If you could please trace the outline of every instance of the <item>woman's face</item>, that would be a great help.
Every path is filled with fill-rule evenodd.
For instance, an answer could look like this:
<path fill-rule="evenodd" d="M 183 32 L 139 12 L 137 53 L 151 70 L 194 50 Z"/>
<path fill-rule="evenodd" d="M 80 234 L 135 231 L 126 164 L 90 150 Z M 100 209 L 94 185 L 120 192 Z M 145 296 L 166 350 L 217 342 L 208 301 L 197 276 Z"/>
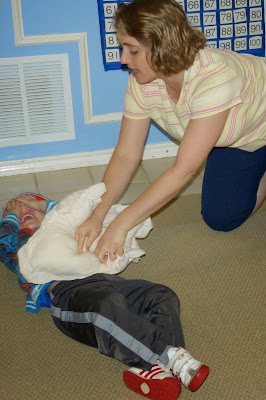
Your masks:
<path fill-rule="evenodd" d="M 121 64 L 127 64 L 128 68 L 132 70 L 132 74 L 136 79 L 139 84 L 143 84 L 148 83 L 154 80 L 158 77 L 155 71 L 151 69 L 149 65 L 147 60 L 149 56 L 149 49 L 143 45 L 138 42 L 134 37 L 129 36 L 125 34 L 117 33 L 118 39 L 122 48 L 122 54 L 120 60 Z"/>

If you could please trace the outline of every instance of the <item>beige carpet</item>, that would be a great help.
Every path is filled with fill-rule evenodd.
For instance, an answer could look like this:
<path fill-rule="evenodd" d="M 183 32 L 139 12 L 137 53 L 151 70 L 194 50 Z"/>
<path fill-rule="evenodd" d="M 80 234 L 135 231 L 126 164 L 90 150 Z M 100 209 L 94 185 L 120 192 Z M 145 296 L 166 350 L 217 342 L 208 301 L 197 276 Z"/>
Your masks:
<path fill-rule="evenodd" d="M 266 363 L 265 334 L 266 330 L 265 313 L 266 252 L 265 248 L 266 238 L 266 206 L 236 231 L 228 233 L 220 233 L 212 231 L 200 220 L 200 196 L 187 196 L 179 199 L 153 219 L 155 227 L 147 239 L 142 240 L 141 246 L 146 249 L 147 255 L 137 264 L 131 264 L 122 275 L 128 278 L 138 277 L 166 284 L 176 291 L 182 303 L 182 318 L 187 347 L 195 357 L 207 363 L 211 369 L 210 375 L 203 387 L 195 394 L 183 389 L 179 400 L 262 400 L 266 398 L 266 388 L 265 377 Z M 18 290 L 13 274 L 1 267 L 0 272 L 1 314 L 1 324 L 0 333 L 1 347 L 0 368 L 1 372 L 0 395 L 1 400 L 24 400 L 28 399 L 69 400 L 135 400 L 143 398 L 129 391 L 122 382 L 122 376 L 125 366 L 117 361 L 103 356 L 94 349 L 73 341 L 65 336 L 55 327 L 47 310 L 43 310 L 38 314 L 24 313 L 24 294 Z"/>

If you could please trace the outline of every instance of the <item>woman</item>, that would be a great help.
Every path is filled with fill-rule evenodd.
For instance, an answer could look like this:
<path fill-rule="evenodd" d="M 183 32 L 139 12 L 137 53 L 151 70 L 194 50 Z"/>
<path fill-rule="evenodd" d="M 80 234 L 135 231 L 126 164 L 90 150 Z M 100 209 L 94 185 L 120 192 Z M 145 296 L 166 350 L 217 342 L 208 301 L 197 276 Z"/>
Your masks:
<path fill-rule="evenodd" d="M 202 194 L 202 214 L 205 221 L 212 229 L 226 231 L 237 228 L 259 208 L 266 196 L 266 122 L 265 118 L 266 64 L 262 58 L 214 49 L 205 48 L 206 39 L 200 31 L 189 26 L 184 9 L 174 0 L 134 0 L 128 4 L 121 3 L 118 7 L 115 19 L 118 38 L 122 48 L 121 63 L 126 64 L 132 71 L 125 96 L 124 111 L 119 140 L 103 179 L 107 189 L 101 203 L 95 208 L 91 217 L 76 229 L 76 236 L 80 253 L 86 238 L 88 248 L 101 231 L 103 220 L 111 205 L 117 201 L 127 186 L 141 159 L 151 119 L 161 126 L 164 130 L 180 142 L 178 153 L 173 166 L 156 179 L 136 200 L 111 223 L 99 242 L 95 252 L 100 261 L 104 262 L 108 255 L 112 261 L 123 254 L 123 245 L 128 231 L 166 204 L 182 190 L 207 158 Z"/>

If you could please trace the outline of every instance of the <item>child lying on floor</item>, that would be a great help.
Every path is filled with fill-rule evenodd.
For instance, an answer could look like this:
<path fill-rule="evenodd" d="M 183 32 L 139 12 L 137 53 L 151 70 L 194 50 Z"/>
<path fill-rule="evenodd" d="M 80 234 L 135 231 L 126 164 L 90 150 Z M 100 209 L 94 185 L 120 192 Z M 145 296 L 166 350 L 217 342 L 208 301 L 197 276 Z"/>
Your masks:
<path fill-rule="evenodd" d="M 124 382 L 128 388 L 152 400 L 176 400 L 181 392 L 180 382 L 191 391 L 196 391 L 206 379 L 209 372 L 209 368 L 193 358 L 184 347 L 184 340 L 180 316 L 180 303 L 175 293 L 168 287 L 142 280 L 130 280 L 109 274 L 98 273 L 86 278 L 73 280 L 48 282 L 38 285 L 27 282 L 20 272 L 18 263 L 17 252 L 39 228 L 47 213 L 58 204 L 37 194 L 24 194 L 9 201 L 3 210 L 0 222 L 0 259 L 9 269 L 17 274 L 21 286 L 27 293 L 27 310 L 37 312 L 40 307 L 51 307 L 51 313 L 55 324 L 63 333 L 76 340 L 87 345 L 98 348 L 101 353 L 117 359 L 130 367 L 123 375 Z"/>
<path fill-rule="evenodd" d="M 78 254 L 78 247 L 75 238 L 75 229 L 90 216 L 94 209 L 101 201 L 101 197 L 106 191 L 105 183 L 99 183 L 86 189 L 75 192 L 69 195 L 65 198 L 50 212 L 45 217 L 39 229 L 23 247 L 18 252 L 20 271 L 26 280 L 35 283 L 46 283 L 52 280 L 65 280 L 78 279 L 90 276 L 95 273 L 103 272 L 111 274 L 116 274 L 124 270 L 132 260 L 136 262 L 145 252 L 139 248 L 136 238 L 142 238 L 146 237 L 152 228 L 151 218 L 148 218 L 128 232 L 124 245 L 124 254 L 111 260 L 109 256 L 106 263 L 101 263 L 94 253 L 96 247 L 99 240 L 99 237 L 93 242 L 89 250 L 85 248 L 83 254 Z M 115 204 L 109 210 L 104 220 L 102 230 L 101 237 L 110 223 L 127 207 L 120 204 Z"/>

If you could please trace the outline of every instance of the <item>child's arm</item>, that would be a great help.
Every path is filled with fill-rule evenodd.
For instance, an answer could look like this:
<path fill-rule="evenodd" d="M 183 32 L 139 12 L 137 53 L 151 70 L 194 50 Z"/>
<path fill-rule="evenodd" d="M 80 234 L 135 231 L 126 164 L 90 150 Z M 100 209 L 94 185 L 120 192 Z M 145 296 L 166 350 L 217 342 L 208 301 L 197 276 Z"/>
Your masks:
<path fill-rule="evenodd" d="M 32 235 L 32 234 L 20 231 L 19 226 L 20 209 L 18 200 L 10 200 L 7 204 L 4 214 L 4 218 L 0 222 L 0 260 L 5 264 L 7 268 L 16 273 L 21 289 L 27 292 L 26 303 L 26 311 L 33 312 L 37 312 L 40 307 L 50 307 L 50 297 L 46 294 L 46 290 L 50 283 L 43 285 L 28 284 L 20 272 L 18 264 L 17 252 L 28 240 Z M 47 213 L 56 206 L 59 202 L 50 200 L 46 201 L 39 201 L 28 197 L 22 202 L 31 202 L 29 206 L 33 208 L 39 205 L 34 202 L 34 200 L 42 205 L 41 206 L 45 205 L 43 212 Z"/>
<path fill-rule="evenodd" d="M 48 200 L 46 205 L 45 212 L 46 214 L 50 212 L 59 202 L 57 201 L 52 200 Z"/>
<path fill-rule="evenodd" d="M 20 242 L 19 233 L 20 233 L 19 224 L 20 208 L 18 202 L 15 200 L 10 200 L 7 204 L 4 214 L 4 218 L 0 222 L 0 260 L 5 263 L 8 268 L 15 272 L 15 268 L 12 259 L 13 257 L 17 258 L 17 252 L 21 246 Z"/>

